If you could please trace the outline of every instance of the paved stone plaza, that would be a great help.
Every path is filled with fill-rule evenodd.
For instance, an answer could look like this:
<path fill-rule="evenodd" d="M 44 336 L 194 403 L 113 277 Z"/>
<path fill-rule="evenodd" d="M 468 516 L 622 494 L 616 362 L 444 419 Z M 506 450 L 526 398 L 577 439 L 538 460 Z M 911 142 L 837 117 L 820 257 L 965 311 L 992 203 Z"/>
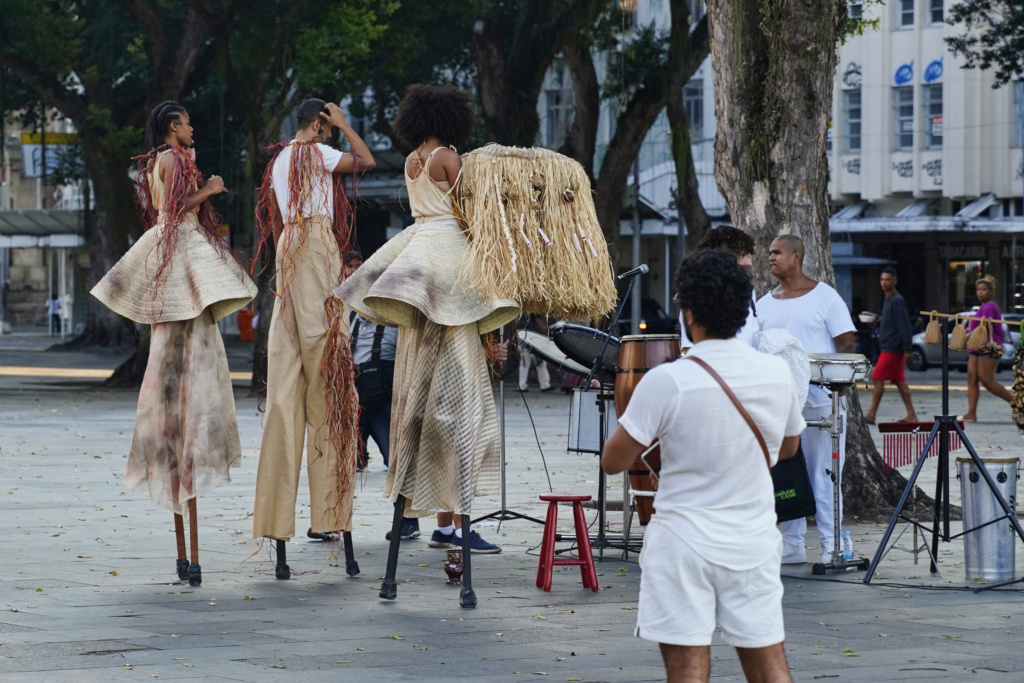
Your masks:
<path fill-rule="evenodd" d="M 194 589 L 176 580 L 172 515 L 121 485 L 134 420 L 135 392 L 99 389 L 99 380 L 124 354 L 44 353 L 45 339 L 18 335 L 0 338 L 0 513 L 3 522 L 0 593 L 0 678 L 4 681 L 138 681 L 156 678 L 214 681 L 643 681 L 664 679 L 658 647 L 632 636 L 639 576 L 636 558 L 608 552 L 598 569 L 601 592 L 583 590 L 577 568 L 557 570 L 550 594 L 534 587 L 541 526 L 521 520 L 477 526 L 484 538 L 502 544 L 502 554 L 473 557 L 477 609 L 460 609 L 457 589 L 445 585 L 444 551 L 427 547 L 432 520 L 422 520 L 423 538 L 402 543 L 398 601 L 386 602 L 376 597 L 386 558 L 391 506 L 379 495 L 384 476 L 377 456 L 360 483 L 353 534 L 361 575 L 349 579 L 331 546 L 307 540 L 308 494 L 300 484 L 296 542 L 288 546 L 293 579 L 275 581 L 270 548 L 250 539 L 250 521 L 261 421 L 244 381 L 236 382 L 236 397 L 245 458 L 230 484 L 198 500 L 203 586 Z M 1016 586 L 975 595 L 964 581 L 962 541 L 940 545 L 941 579 L 929 574 L 926 556 L 915 566 L 909 553 L 891 552 L 870 587 L 861 583 L 862 572 L 841 577 L 813 578 L 809 566 L 785 569 L 786 650 L 795 680 L 1024 681 L 1024 599 Z M 569 401 L 559 392 L 540 394 L 536 388 L 526 395 L 555 490 L 597 494 L 597 456 L 565 453 Z M 523 397 L 511 391 L 507 400 L 508 508 L 543 518 L 537 495 L 549 489 Z M 1024 443 L 1007 419 L 1008 408 L 985 394 L 979 412 L 989 417 L 967 431 L 982 456 L 1018 455 Z M 938 413 L 937 372 L 911 375 L 920 416 Z M 714 645 L 713 679 L 743 680 L 733 649 Z M 873 555 L 884 525 L 849 522 L 860 555 Z M 888 391 L 879 416 L 883 422 L 903 415 L 895 391 Z M 953 372 L 953 410 L 963 411 L 965 374 Z M 230 347 L 232 370 L 246 371 L 247 347 Z M 475 512 L 482 515 L 500 507 L 498 498 L 478 499 Z M 621 478 L 608 483 L 609 498 L 621 498 Z M 921 483 L 932 488 L 936 470 L 930 462 Z M 621 512 L 609 512 L 612 532 L 621 531 Z M 811 529 L 808 556 L 817 558 L 816 533 Z M 951 487 L 955 503 L 960 495 L 954 473 Z"/>

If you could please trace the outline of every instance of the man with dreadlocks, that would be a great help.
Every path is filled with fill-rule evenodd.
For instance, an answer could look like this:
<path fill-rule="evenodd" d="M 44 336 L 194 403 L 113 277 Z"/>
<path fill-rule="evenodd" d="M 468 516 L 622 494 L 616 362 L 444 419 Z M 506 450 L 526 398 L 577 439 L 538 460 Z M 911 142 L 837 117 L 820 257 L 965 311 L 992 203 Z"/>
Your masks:
<path fill-rule="evenodd" d="M 376 165 L 367 146 L 349 125 L 340 107 L 310 98 L 297 108 L 298 130 L 293 140 L 278 145 L 264 176 L 257 208 L 260 241 L 256 263 L 271 240 L 276 254 L 276 296 L 269 336 L 266 410 L 255 496 L 253 537 L 277 540 L 276 578 L 290 578 L 284 548 L 295 532 L 295 509 L 304 440 L 308 433 L 307 466 L 311 504 L 311 535 L 325 539 L 342 530 L 350 530 L 355 460 L 358 444 L 358 404 L 353 383 L 352 360 L 340 303 L 331 294 L 342 278 L 342 256 L 350 247 L 352 235 L 351 209 L 343 189 L 341 174 L 370 170 Z M 331 137 L 332 126 L 340 129 L 351 145 L 352 153 L 342 153 L 323 143 Z"/>
<path fill-rule="evenodd" d="M 163 102 L 152 111 L 148 128 L 153 149 L 133 160 L 137 162 L 137 200 L 148 230 L 93 289 L 92 294 L 111 310 L 138 323 L 151 325 L 149 357 L 139 396 L 136 425 L 124 480 L 130 489 L 147 494 L 158 504 L 174 512 L 178 551 L 177 570 L 179 578 L 197 586 L 201 582 L 196 521 L 196 497 L 230 481 L 229 468 L 240 464 L 241 448 L 227 358 L 216 321 L 246 305 L 258 291 L 217 229 L 221 222 L 208 199 L 227 190 L 218 175 L 205 181 L 194 161 L 192 129 L 187 111 L 177 102 Z M 189 509 L 192 555 L 190 564 L 185 558 L 183 515 L 186 505 Z"/>

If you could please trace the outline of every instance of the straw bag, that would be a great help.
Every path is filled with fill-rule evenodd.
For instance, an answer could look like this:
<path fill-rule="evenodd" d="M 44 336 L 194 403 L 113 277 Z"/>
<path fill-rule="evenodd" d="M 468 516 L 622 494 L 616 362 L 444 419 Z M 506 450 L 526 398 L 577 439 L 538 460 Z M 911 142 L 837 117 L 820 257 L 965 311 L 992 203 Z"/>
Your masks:
<path fill-rule="evenodd" d="M 967 337 L 965 328 L 962 320 L 960 316 L 955 316 L 955 324 L 949 338 L 949 349 L 956 351 L 963 351 L 966 347 L 966 341 Z"/>
<path fill-rule="evenodd" d="M 967 348 L 978 353 L 983 353 L 985 349 L 986 344 L 992 340 L 992 332 L 991 321 L 985 317 L 980 323 L 970 334 L 967 338 L 966 343 Z"/>
<path fill-rule="evenodd" d="M 932 311 L 931 316 L 925 331 L 925 343 L 930 344 L 937 344 L 941 343 L 941 326 L 936 311 Z"/>

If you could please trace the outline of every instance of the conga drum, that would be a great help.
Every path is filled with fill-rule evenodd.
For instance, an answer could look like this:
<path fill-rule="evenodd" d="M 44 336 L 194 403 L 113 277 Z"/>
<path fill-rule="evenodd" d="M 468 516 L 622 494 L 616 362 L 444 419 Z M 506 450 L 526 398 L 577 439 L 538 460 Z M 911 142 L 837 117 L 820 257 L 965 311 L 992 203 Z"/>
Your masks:
<path fill-rule="evenodd" d="M 648 370 L 661 364 L 674 361 L 680 357 L 680 335 L 628 335 L 620 338 L 616 377 L 614 386 L 616 415 L 623 415 L 637 385 Z M 638 458 L 628 471 L 630 486 L 634 491 L 651 491 L 649 471 L 643 461 Z M 645 496 L 636 498 L 636 508 L 639 525 L 646 525 L 654 512 L 653 499 Z M 646 458 L 656 469 L 660 469 L 660 449 L 656 448 Z"/>

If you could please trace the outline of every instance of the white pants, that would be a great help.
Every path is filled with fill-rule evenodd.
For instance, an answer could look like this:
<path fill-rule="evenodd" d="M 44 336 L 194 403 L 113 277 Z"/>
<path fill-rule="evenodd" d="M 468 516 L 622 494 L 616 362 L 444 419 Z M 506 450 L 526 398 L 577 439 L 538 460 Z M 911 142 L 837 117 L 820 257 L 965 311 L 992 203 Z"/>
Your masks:
<path fill-rule="evenodd" d="M 550 375 L 546 362 L 535 358 L 532 353 L 521 350 L 518 379 L 520 390 L 526 390 L 528 385 L 528 380 L 529 370 L 532 363 L 536 362 L 537 366 L 537 374 L 539 385 L 541 390 L 546 390 L 551 386 Z"/>
<path fill-rule="evenodd" d="M 833 548 L 834 541 L 833 532 L 834 503 L 833 484 L 829 473 L 833 468 L 831 436 L 827 430 L 809 426 L 802 434 L 801 443 L 816 504 L 815 516 L 819 535 L 819 544 L 824 548 Z M 807 530 L 806 518 L 781 523 L 780 528 L 785 544 L 792 546 L 803 546 Z M 831 406 L 804 406 L 803 417 L 809 422 L 831 417 Z M 844 430 L 839 439 L 839 473 L 845 463 L 846 409 L 845 400 L 839 400 L 839 408 Z M 840 495 L 840 521 L 842 518 L 842 503 Z"/>

